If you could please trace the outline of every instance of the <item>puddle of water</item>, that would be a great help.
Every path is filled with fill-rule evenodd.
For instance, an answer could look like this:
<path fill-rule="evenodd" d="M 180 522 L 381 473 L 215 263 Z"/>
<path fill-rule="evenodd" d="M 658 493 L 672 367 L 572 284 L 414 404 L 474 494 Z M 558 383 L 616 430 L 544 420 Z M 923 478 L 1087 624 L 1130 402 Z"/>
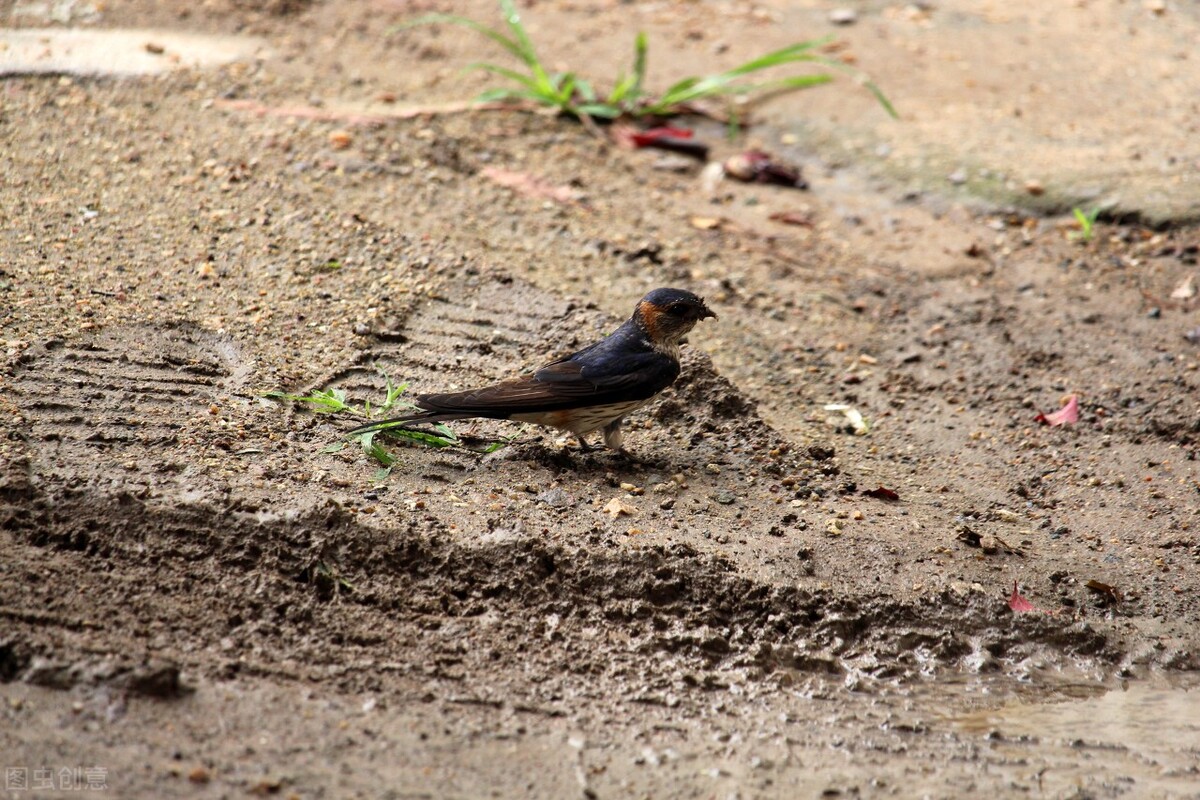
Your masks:
<path fill-rule="evenodd" d="M 1200 798 L 1200 682 L 1187 685 L 1132 683 L 1094 696 L 1043 702 L 1020 702 L 947 720 L 962 733 L 980 736 L 994 754 L 1011 758 L 1035 759 L 1045 765 L 1037 777 L 1042 790 L 1054 796 L 1075 788 L 1105 785 L 1116 790 L 1123 786 L 1136 797 L 1188 796 Z"/>
<path fill-rule="evenodd" d="M 208 67 L 265 54 L 265 44 L 257 38 L 234 36 L 213 36 L 171 31 L 55 28 L 0 30 L 0 75 L 67 74 L 82 76 L 130 76 L 155 74 L 182 67 Z"/>

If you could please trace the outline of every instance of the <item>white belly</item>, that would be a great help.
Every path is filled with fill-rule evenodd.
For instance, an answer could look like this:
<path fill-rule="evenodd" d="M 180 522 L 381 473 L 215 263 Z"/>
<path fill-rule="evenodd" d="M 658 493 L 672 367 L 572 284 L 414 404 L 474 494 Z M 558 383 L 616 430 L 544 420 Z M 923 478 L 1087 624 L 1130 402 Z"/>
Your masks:
<path fill-rule="evenodd" d="M 647 404 L 647 399 L 574 410 L 512 415 L 509 419 L 556 428 L 578 435 L 591 433 Z"/>

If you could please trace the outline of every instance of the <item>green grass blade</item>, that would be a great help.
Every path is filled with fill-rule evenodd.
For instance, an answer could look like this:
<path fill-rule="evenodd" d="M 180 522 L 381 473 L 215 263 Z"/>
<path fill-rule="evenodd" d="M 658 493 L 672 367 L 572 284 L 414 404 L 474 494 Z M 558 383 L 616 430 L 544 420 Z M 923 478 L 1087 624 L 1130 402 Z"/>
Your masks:
<path fill-rule="evenodd" d="M 813 49 L 827 44 L 834 40 L 834 36 L 827 36 L 820 39 L 811 40 L 795 44 L 789 46 L 744 63 L 716 77 L 736 77 L 787 63 L 812 60 L 823 60 L 819 55 L 808 52 Z"/>
<path fill-rule="evenodd" d="M 634 83 L 629 93 L 629 102 L 636 102 L 642 94 L 647 65 L 648 41 L 645 32 L 639 32 L 635 40 L 634 79 Z"/>
<path fill-rule="evenodd" d="M 389 438 L 437 447 L 447 447 L 454 446 L 457 442 L 435 434 L 397 427 L 399 428 L 385 428 L 378 431 Z"/>
<path fill-rule="evenodd" d="M 569 106 L 574 96 L 577 79 L 573 73 L 558 74 L 553 77 L 552 82 L 556 89 L 556 100 L 558 105 L 565 108 Z"/>
<path fill-rule="evenodd" d="M 737 87 L 741 85 L 735 83 L 736 79 L 750 72 L 735 70 L 701 79 L 685 89 L 673 93 L 669 92 L 663 97 L 661 102 L 665 104 L 674 105 L 706 97 L 716 96 L 733 93 L 740 93 Z M 812 60 L 806 57 L 798 57 L 792 60 Z"/>
<path fill-rule="evenodd" d="M 589 116 L 604 119 L 615 119 L 623 114 L 623 110 L 621 107 L 603 103 L 593 103 L 591 104 L 584 104 L 574 107 L 574 111 L 580 114 L 585 114 Z"/>
<path fill-rule="evenodd" d="M 538 80 L 544 80 L 547 75 L 525 30 L 513 0 L 500 0 L 500 5 L 505 22 L 513 36 L 513 40 L 516 44 L 518 56 L 529 66 Z"/>
<path fill-rule="evenodd" d="M 383 446 L 374 441 L 377 431 L 369 431 L 358 436 L 364 454 L 373 459 L 385 467 L 390 467 L 396 462 L 396 458 L 389 453 Z"/>
<path fill-rule="evenodd" d="M 591 84 L 583 78 L 576 78 L 576 83 L 575 88 L 582 100 L 586 103 L 595 103 L 597 99 L 595 91 Z"/>
<path fill-rule="evenodd" d="M 456 15 L 435 13 L 424 15 L 416 19 L 402 23 L 391 28 L 389 32 L 402 30 L 423 25 L 438 24 L 450 24 L 467 28 L 485 36 L 500 45 L 512 55 L 525 63 L 529 63 L 526 52 L 522 50 L 520 43 L 508 38 L 498 31 L 469 18 Z"/>
<path fill-rule="evenodd" d="M 537 92 L 539 87 L 535 79 L 515 71 L 495 64 L 484 62 L 473 62 L 463 69 L 474 71 L 483 71 L 502 76 L 522 85 L 528 88 L 530 91 Z"/>
<path fill-rule="evenodd" d="M 484 103 L 512 100 L 530 100 L 540 105 L 558 105 L 549 100 L 545 94 L 526 90 L 498 88 L 482 92 L 475 98 L 475 102 Z"/>
<path fill-rule="evenodd" d="M 384 404 L 381 406 L 380 410 L 385 412 L 389 410 L 394 406 L 401 395 L 409 388 L 407 382 L 393 387 L 388 388 Z M 411 404 L 406 402 L 405 406 L 411 406 Z"/>
<path fill-rule="evenodd" d="M 443 423 L 436 423 L 433 427 L 439 434 L 449 440 L 457 442 L 459 438 L 448 426 Z"/>
<path fill-rule="evenodd" d="M 826 73 L 798 76 L 753 84 L 736 84 L 724 87 L 712 95 L 725 94 L 732 94 L 739 95 L 756 92 L 771 93 L 778 93 L 802 89 L 831 82 L 834 78 Z"/>
<path fill-rule="evenodd" d="M 268 392 L 262 396 L 266 398 L 291 402 L 302 403 L 311 407 L 317 413 L 335 413 L 343 411 L 359 412 L 347 404 L 344 392 L 338 389 L 331 389 L 327 391 L 315 390 L 309 395 L 303 396 L 290 394 L 279 391 Z"/>
<path fill-rule="evenodd" d="M 704 97 L 730 93 L 730 85 L 738 78 L 758 71 L 785 64 L 808 61 L 819 61 L 823 63 L 827 60 L 809 51 L 833 41 L 833 36 L 797 43 L 744 63 L 725 72 L 702 78 L 688 78 L 668 88 L 655 106 L 664 109 Z"/>
<path fill-rule="evenodd" d="M 818 55 L 814 55 L 811 60 L 842 72 L 855 78 L 870 92 L 893 119 L 899 119 L 899 115 L 891 103 L 878 86 L 860 71 L 838 60 Z"/>
<path fill-rule="evenodd" d="M 899 119 L 898 113 L 894 107 L 878 86 L 872 81 L 868 79 L 862 79 L 863 86 L 868 89 L 889 115 L 894 119 Z"/>
<path fill-rule="evenodd" d="M 691 76 L 682 80 L 671 86 L 663 93 L 657 104 L 665 104 L 668 98 L 685 92 L 695 86 L 701 79 L 695 76 Z"/>
<path fill-rule="evenodd" d="M 635 76 L 626 76 L 622 75 L 618 79 L 612 90 L 609 94 L 606 100 L 607 104 L 613 105 L 620 104 L 631 91 L 636 81 Z M 585 98 L 588 102 L 593 102 L 595 98 L 589 100 Z"/>
<path fill-rule="evenodd" d="M 616 106 L 624 102 L 627 106 L 636 103 L 642 94 L 642 88 L 645 76 L 647 51 L 647 38 L 643 32 L 639 32 L 635 40 L 635 51 L 633 73 L 627 76 L 623 74 L 619 77 L 606 101 L 607 105 Z"/>

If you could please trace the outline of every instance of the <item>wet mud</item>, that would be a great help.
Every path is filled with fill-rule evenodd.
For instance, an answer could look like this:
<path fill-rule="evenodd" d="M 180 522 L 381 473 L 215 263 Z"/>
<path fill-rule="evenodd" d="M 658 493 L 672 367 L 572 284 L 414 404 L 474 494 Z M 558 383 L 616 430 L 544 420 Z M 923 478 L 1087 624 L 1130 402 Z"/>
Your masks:
<path fill-rule="evenodd" d="M 1122 682 L 1138 703 L 1195 707 L 1186 674 L 1197 668 L 1198 350 L 1182 335 L 1196 324 L 1192 300 L 1172 295 L 1195 267 L 1195 229 L 1108 224 L 1096 242 L 1072 241 L 1061 219 L 904 193 L 788 139 L 812 192 L 730 184 L 706 193 L 694 173 L 655 169 L 655 155 L 611 149 L 568 121 L 524 115 L 461 114 L 370 122 L 261 114 L 213 100 L 249 97 L 266 107 L 309 102 L 315 90 L 363 98 L 410 79 L 364 64 L 347 89 L 336 79 L 343 49 L 131 81 L 25 77 L 8 79 L 3 135 L 12 153 L 0 287 L 5 353 L 0 376 L 0 750 L 12 767 L 101 766 L 119 796 L 817 796 L 1005 795 L 1186 796 L 1195 764 L 1187 717 L 1164 721 L 1173 744 L 1077 716 L 1064 728 L 1044 721 L 1060 703 L 1100 700 Z M 504 378 L 589 343 L 615 327 L 649 287 L 682 285 L 702 293 L 722 318 L 693 332 L 678 383 L 633 417 L 625 440 L 634 457 L 582 452 L 550 432 L 498 422 L 456 423 L 459 434 L 512 441 L 493 453 L 400 446 L 388 476 L 354 447 L 332 448 L 355 422 L 263 397 L 333 387 L 377 403 L 388 376 L 420 393 Z M 184 24 L 221 33 L 238 22 L 285 54 L 300 31 L 342 28 L 367 43 L 387 25 L 364 10 L 280 3 L 276 13 L 205 8 Z M 494 163 L 580 194 L 575 201 L 531 197 L 485 177 Z M 1051 428 L 1036 420 L 1074 392 L 1082 402 L 1077 424 Z M 450 63 L 426 31 L 408 43 L 432 76 Z M 859 410 L 870 429 L 861 436 L 833 403 Z M 810 227 L 771 222 L 800 205 Z M 1010 607 L 1014 584 L 1035 611 Z"/>

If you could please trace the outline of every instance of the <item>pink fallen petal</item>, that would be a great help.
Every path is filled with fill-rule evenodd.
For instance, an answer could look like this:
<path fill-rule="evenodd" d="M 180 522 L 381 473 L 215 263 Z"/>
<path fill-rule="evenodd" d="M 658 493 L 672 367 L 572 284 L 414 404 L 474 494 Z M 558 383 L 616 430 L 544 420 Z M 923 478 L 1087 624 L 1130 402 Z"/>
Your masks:
<path fill-rule="evenodd" d="M 546 199 L 562 204 L 578 204 L 582 199 L 582 195 L 571 187 L 554 185 L 538 177 L 524 173 L 493 167 L 486 167 L 480 174 L 497 184 L 512 189 L 520 194 L 533 198 Z"/>
<path fill-rule="evenodd" d="M 1013 612 L 1021 613 L 1026 612 L 1036 611 L 1037 609 L 1034 605 L 1020 594 L 1018 590 L 1017 582 L 1014 581 L 1012 593 L 1008 601 L 1008 605 Z"/>
<path fill-rule="evenodd" d="M 482 111 L 523 109 L 531 106 L 526 103 L 503 101 L 480 103 L 473 101 L 461 101 L 434 105 L 388 108 L 374 113 L 353 106 L 320 108 L 306 105 L 269 106 L 252 100 L 233 100 L 218 98 L 214 101 L 214 106 L 224 110 L 245 112 L 260 117 L 264 116 L 337 122 L 353 126 L 381 126 L 393 120 Z"/>
<path fill-rule="evenodd" d="M 355 110 L 327 109 L 304 105 L 268 106 L 252 100 L 230 100 L 218 98 L 214 103 L 215 107 L 227 110 L 240 111 L 260 116 L 266 116 L 323 121 L 333 121 L 353 126 L 381 126 L 388 121 L 388 116 L 365 113 Z"/>
<path fill-rule="evenodd" d="M 1049 414 L 1039 413 L 1035 420 L 1051 426 L 1059 426 L 1077 423 L 1079 419 L 1079 407 L 1077 395 L 1072 394 L 1067 397 L 1066 403 L 1058 410 Z"/>

